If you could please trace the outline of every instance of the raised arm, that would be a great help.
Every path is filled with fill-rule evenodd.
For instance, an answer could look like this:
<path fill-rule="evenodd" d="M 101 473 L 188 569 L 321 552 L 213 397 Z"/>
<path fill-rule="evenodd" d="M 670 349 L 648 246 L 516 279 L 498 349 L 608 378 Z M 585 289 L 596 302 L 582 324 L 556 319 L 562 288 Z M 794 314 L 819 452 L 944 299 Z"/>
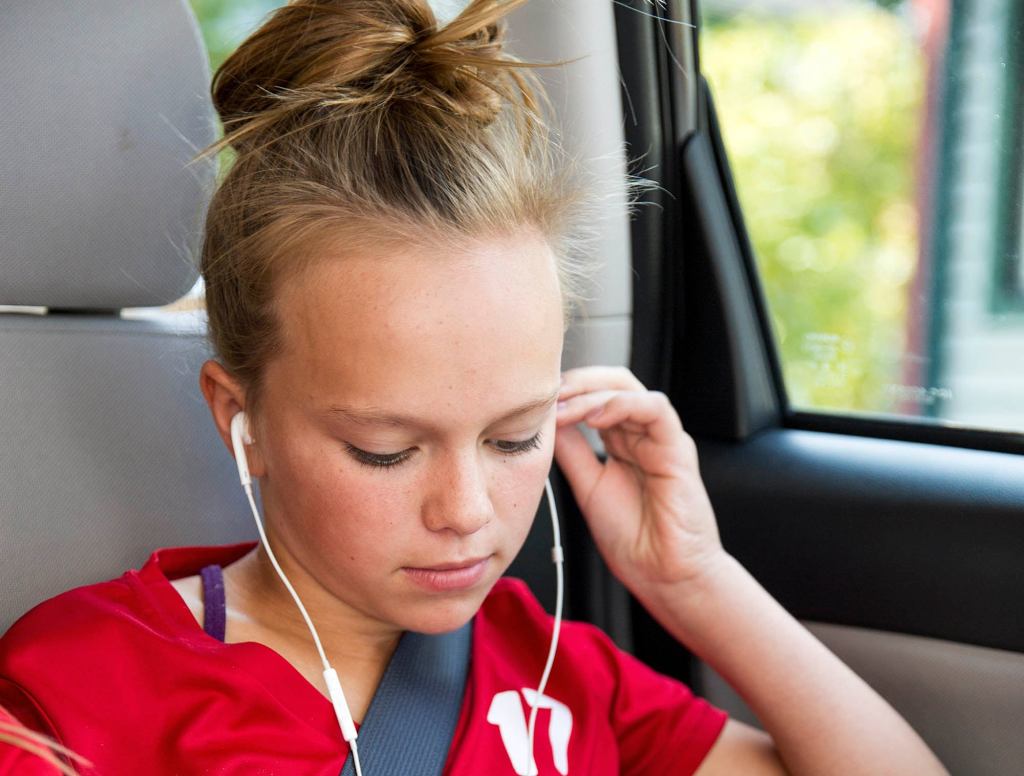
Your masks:
<path fill-rule="evenodd" d="M 904 774 L 918 776 L 948 773 L 921 739 L 888 704 L 777 603 L 721 545 L 713 511 L 699 474 L 696 448 L 664 394 L 648 391 L 627 369 L 590 367 L 565 372 L 560 404 L 555 454 L 609 568 L 669 632 L 717 671 L 740 694 L 761 721 L 771 738 L 732 720 L 698 772 L 700 776 L 738 773 L 765 775 L 787 773 L 795 776 Z M 582 422 L 599 431 L 609 457 L 601 463 L 575 424 Z"/>

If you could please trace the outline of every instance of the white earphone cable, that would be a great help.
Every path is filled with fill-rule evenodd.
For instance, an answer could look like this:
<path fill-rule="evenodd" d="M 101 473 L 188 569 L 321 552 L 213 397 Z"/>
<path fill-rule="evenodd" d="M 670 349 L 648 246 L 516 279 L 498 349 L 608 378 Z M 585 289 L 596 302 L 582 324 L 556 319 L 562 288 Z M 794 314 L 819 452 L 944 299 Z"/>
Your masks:
<path fill-rule="evenodd" d="M 324 668 L 324 676 L 336 715 L 344 737 L 350 746 L 357 776 L 362 776 L 361 765 L 356 744 L 357 734 L 339 679 L 335 670 L 329 663 L 315 627 L 305 608 L 293 587 L 281 568 L 269 544 L 254 498 L 251 484 L 245 483 L 243 487 L 247 496 L 257 527 L 261 541 L 276 572 L 297 606 L 311 634 Z"/>
<path fill-rule="evenodd" d="M 330 666 L 316 630 L 305 608 L 293 587 L 281 568 L 268 542 L 263 525 L 258 513 L 251 484 L 244 487 L 256 523 L 260 538 L 272 565 L 294 601 L 311 633 L 322 663 L 326 670 Z"/>
<path fill-rule="evenodd" d="M 525 769 L 529 776 L 535 776 L 533 758 L 536 720 L 540 702 L 551 672 L 559 638 L 562 618 L 564 591 L 564 580 L 563 575 L 564 553 L 561 544 L 558 515 L 550 479 L 546 479 L 545 488 L 553 528 L 554 544 L 552 550 L 552 557 L 556 570 L 556 602 L 553 629 L 546 662 L 536 693 L 532 701 L 528 727 L 528 749 Z"/>

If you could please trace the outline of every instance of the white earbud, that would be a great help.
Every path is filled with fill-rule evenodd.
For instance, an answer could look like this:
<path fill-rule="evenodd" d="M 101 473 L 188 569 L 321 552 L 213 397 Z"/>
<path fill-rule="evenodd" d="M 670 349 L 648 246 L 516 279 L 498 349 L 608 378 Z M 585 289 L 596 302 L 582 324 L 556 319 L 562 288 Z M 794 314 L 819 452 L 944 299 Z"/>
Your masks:
<path fill-rule="evenodd" d="M 230 430 L 235 460 L 238 469 L 240 481 L 243 486 L 251 485 L 251 481 L 245 449 L 245 444 L 250 444 L 254 442 L 250 432 L 248 420 L 244 411 L 240 411 L 231 419 Z"/>

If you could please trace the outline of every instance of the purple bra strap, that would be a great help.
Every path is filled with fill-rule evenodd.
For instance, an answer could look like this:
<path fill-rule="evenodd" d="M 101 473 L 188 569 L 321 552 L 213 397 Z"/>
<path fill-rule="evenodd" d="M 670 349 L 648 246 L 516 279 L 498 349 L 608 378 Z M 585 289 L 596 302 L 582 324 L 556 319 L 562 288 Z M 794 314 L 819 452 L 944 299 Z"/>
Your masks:
<path fill-rule="evenodd" d="M 222 642 L 225 638 L 226 618 L 226 605 L 222 568 L 215 564 L 204 567 L 200 572 L 203 586 L 204 614 L 204 631 L 212 637 Z"/>

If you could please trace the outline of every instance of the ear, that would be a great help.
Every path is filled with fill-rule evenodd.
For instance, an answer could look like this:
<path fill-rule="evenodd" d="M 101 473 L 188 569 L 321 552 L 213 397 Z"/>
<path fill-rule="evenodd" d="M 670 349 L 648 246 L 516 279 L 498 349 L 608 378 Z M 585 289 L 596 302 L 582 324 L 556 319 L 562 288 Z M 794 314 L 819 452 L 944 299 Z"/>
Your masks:
<path fill-rule="evenodd" d="M 199 376 L 200 388 L 208 405 L 217 430 L 228 451 L 234 456 L 230 430 L 231 420 L 239 412 L 246 409 L 246 398 L 245 391 L 238 382 L 221 364 L 214 360 L 208 360 L 202 365 Z M 264 462 L 259 452 L 259 441 L 257 437 L 253 445 L 246 445 L 246 456 L 250 472 L 254 478 L 263 476 L 265 472 Z M 247 412 L 251 431 L 255 437 L 255 423 L 251 414 Z"/>

